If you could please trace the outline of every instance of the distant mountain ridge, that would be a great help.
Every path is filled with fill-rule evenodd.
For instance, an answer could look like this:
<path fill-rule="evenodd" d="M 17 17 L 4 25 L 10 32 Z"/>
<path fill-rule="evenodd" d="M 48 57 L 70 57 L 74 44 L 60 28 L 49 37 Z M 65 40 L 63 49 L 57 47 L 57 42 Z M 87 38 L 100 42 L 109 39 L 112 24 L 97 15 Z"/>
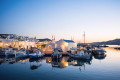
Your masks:
<path fill-rule="evenodd" d="M 90 44 L 99 45 L 120 45 L 120 39 L 115 39 L 113 40 L 106 41 L 100 42 L 94 42 Z"/>

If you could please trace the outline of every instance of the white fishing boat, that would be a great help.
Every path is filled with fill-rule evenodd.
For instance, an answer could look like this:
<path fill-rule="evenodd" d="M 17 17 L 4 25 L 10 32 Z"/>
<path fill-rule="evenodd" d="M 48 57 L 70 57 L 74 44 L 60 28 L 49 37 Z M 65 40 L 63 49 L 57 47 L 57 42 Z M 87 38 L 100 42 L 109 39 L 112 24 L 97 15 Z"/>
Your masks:
<path fill-rule="evenodd" d="M 71 53 L 75 53 L 73 52 L 77 51 L 77 48 L 71 47 L 73 48 L 70 48 Z"/>
<path fill-rule="evenodd" d="M 44 56 L 44 54 L 39 51 L 34 52 L 36 53 L 29 54 L 29 57 L 32 58 L 39 58 Z"/>
<path fill-rule="evenodd" d="M 28 54 L 26 54 L 26 49 L 22 49 L 18 51 L 14 51 L 16 59 L 17 58 L 23 58 L 28 57 Z"/>
<path fill-rule="evenodd" d="M 72 53 L 71 52 L 70 57 L 78 59 L 87 59 L 87 60 L 91 59 L 91 52 L 86 49 L 86 47 L 84 47 L 85 45 L 85 31 L 83 35 L 84 36 L 84 46 L 83 47 L 80 47 L 80 49 L 77 49 L 77 53 Z"/>
<path fill-rule="evenodd" d="M 5 55 L 6 56 L 15 56 L 15 52 L 13 51 L 16 51 L 11 49 L 13 48 L 8 48 L 6 47 L 5 51 L 4 49 Z"/>
<path fill-rule="evenodd" d="M 77 51 L 77 53 L 74 53 L 70 54 L 70 57 L 80 59 L 91 59 L 91 53 L 86 52 L 88 51 L 82 50 L 81 51 Z"/>
<path fill-rule="evenodd" d="M 54 51 L 53 55 L 52 53 L 52 58 L 55 59 L 61 58 L 62 56 L 63 55 L 58 52 L 58 48 L 55 48 Z"/>

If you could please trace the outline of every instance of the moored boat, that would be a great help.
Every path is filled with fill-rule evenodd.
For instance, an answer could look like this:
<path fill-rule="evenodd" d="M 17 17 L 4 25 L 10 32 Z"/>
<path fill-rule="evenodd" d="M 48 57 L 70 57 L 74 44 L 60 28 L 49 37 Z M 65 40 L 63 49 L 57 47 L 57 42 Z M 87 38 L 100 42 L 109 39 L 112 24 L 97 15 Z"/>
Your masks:
<path fill-rule="evenodd" d="M 63 55 L 58 52 L 58 48 L 55 48 L 54 51 L 53 55 L 52 53 L 52 58 L 55 59 L 61 58 L 62 56 Z"/>
<path fill-rule="evenodd" d="M 16 58 L 24 58 L 28 57 L 28 54 L 26 54 L 26 49 L 22 49 L 18 51 L 14 54 L 16 54 L 15 57 Z"/>
<path fill-rule="evenodd" d="M 39 51 L 37 51 L 31 54 L 29 54 L 29 58 L 40 58 L 44 56 L 44 54 Z"/>
<path fill-rule="evenodd" d="M 70 54 L 70 57 L 78 59 L 91 59 L 91 53 L 90 53 L 85 50 L 81 50 L 76 52 L 78 53 L 76 54 L 74 53 Z"/>
<path fill-rule="evenodd" d="M 120 50 L 120 47 L 115 47 L 114 49 Z"/>
<path fill-rule="evenodd" d="M 8 48 L 6 49 L 5 50 L 5 56 L 15 56 L 15 50 L 11 49 L 13 48 Z"/>
<path fill-rule="evenodd" d="M 96 49 L 95 49 L 91 52 L 95 55 L 101 55 L 105 54 L 106 51 L 102 48 L 98 48 Z"/>

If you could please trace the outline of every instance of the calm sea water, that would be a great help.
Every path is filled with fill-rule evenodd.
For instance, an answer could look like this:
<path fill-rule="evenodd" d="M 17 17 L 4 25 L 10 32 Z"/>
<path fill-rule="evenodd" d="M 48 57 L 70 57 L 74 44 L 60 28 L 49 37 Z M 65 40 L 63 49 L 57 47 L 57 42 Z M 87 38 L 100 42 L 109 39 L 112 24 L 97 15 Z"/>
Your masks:
<path fill-rule="evenodd" d="M 106 56 L 93 56 L 91 60 L 86 61 L 76 60 L 71 59 L 68 57 L 64 57 L 60 60 L 52 61 L 53 60 L 49 57 L 46 57 L 42 59 L 36 60 L 31 60 L 27 59 L 21 60 L 16 60 L 13 58 L 0 58 L 0 80 L 120 80 L 120 50 L 116 50 L 112 48 L 105 48 L 106 52 Z"/>

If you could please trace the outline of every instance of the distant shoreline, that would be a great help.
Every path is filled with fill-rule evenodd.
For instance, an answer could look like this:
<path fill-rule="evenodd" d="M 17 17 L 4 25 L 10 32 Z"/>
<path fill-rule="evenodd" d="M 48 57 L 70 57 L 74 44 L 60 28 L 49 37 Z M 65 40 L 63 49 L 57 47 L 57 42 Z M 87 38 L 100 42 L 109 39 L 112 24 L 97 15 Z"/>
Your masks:
<path fill-rule="evenodd" d="M 113 47 L 120 47 L 120 45 L 108 45 L 106 46 Z"/>

